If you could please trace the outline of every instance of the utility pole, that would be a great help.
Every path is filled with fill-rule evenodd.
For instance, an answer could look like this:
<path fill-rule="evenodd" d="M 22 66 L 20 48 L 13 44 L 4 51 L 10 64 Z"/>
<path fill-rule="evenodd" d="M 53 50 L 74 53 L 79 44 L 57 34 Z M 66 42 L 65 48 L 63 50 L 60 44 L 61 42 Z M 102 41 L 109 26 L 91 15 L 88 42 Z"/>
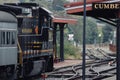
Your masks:
<path fill-rule="evenodd" d="M 82 67 L 82 80 L 85 80 L 85 76 L 86 66 L 85 67 L 86 63 L 86 58 L 85 60 L 86 52 L 86 0 L 84 0 L 84 12 L 83 25 L 83 54 L 82 58 L 83 56 Z"/>

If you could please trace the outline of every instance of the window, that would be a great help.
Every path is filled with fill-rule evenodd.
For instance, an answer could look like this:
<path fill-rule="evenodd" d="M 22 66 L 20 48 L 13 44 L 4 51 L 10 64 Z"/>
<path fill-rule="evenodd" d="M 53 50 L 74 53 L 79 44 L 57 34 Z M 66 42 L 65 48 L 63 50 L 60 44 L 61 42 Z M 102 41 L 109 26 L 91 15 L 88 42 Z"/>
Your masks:
<path fill-rule="evenodd" d="M 0 31 L 0 46 L 9 46 L 17 44 L 16 43 L 16 35 L 17 35 L 15 31 Z"/>
<path fill-rule="evenodd" d="M 2 44 L 5 44 L 5 32 L 2 32 Z"/>
<path fill-rule="evenodd" d="M 7 32 L 6 36 L 7 42 L 7 44 L 10 44 L 10 32 Z"/>
<path fill-rule="evenodd" d="M 12 44 L 15 44 L 15 40 L 16 40 L 15 37 L 16 39 L 16 35 L 15 32 L 11 32 L 12 38 L 11 36 L 12 40 Z"/>
<path fill-rule="evenodd" d="M 2 42 L 2 40 L 1 36 L 2 36 L 0 31 L 0 45 Z"/>
<path fill-rule="evenodd" d="M 0 31 L 0 43 L 1 45 L 5 44 L 5 32 L 4 31 Z"/>

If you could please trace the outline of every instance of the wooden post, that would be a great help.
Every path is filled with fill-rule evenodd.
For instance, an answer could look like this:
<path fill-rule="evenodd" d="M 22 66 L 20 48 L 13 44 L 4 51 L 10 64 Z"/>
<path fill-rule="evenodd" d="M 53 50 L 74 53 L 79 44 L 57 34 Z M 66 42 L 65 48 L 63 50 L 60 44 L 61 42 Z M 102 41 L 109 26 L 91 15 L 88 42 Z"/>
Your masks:
<path fill-rule="evenodd" d="M 57 57 L 57 53 L 56 48 L 57 50 L 56 41 L 56 35 L 57 23 L 55 24 L 54 22 L 54 26 L 53 35 L 53 53 L 54 55 L 53 56 L 56 63 Z"/>
<path fill-rule="evenodd" d="M 61 61 L 64 61 L 64 25 L 66 24 L 59 24 L 60 30 L 60 55 Z"/>

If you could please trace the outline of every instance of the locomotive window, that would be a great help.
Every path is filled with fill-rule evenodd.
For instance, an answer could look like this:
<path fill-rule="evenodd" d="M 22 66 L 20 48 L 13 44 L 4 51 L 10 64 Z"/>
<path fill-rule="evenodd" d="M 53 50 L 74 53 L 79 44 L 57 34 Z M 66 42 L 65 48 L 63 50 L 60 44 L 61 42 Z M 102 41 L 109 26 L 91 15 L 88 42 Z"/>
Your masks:
<path fill-rule="evenodd" d="M 49 21 L 48 20 L 46 16 L 45 16 L 41 19 L 43 19 L 43 24 L 41 25 L 45 28 L 49 27 L 48 26 Z"/>

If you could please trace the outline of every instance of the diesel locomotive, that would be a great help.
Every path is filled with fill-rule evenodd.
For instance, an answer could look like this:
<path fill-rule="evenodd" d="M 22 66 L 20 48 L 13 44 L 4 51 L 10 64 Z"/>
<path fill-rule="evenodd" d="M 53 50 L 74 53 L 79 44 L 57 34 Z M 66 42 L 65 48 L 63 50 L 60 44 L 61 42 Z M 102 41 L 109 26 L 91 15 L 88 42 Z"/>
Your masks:
<path fill-rule="evenodd" d="M 0 80 L 13 80 L 15 79 L 28 77 L 41 74 L 41 73 L 48 72 L 53 70 L 53 34 L 52 17 L 51 12 L 44 8 L 34 3 L 20 3 L 14 4 L 7 3 L 3 5 L 0 5 Z"/>

